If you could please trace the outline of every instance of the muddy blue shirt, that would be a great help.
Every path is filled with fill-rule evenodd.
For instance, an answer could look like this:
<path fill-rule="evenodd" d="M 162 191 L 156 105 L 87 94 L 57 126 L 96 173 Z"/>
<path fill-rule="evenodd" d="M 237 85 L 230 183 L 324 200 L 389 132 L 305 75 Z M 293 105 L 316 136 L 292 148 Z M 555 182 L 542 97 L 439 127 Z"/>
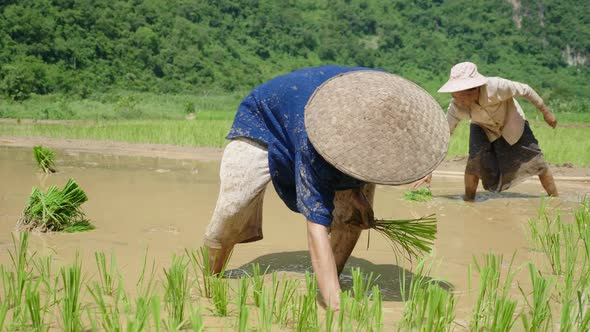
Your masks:
<path fill-rule="evenodd" d="M 302 213 L 308 220 L 326 226 L 331 225 L 335 191 L 360 187 L 365 183 L 342 173 L 323 159 L 310 142 L 304 124 L 304 108 L 315 89 L 330 78 L 343 73 L 356 70 L 367 70 L 367 68 L 354 68 L 335 66 L 325 66 L 298 70 L 275 78 L 257 87 L 244 99 L 239 107 L 232 126 L 227 138 L 246 137 L 264 143 L 268 148 L 269 167 L 272 182 L 277 193 L 291 210 Z"/>

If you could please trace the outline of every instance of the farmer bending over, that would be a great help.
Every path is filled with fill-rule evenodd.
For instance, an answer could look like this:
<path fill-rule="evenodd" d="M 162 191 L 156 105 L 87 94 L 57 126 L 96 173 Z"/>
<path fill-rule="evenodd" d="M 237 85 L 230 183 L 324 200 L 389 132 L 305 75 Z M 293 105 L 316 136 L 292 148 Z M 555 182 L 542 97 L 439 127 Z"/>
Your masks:
<path fill-rule="evenodd" d="M 501 192 L 522 181 L 532 175 L 538 175 L 543 187 L 549 196 L 558 196 L 552 173 L 544 160 L 542 153 L 520 106 L 514 97 L 524 97 L 536 106 L 542 113 L 547 124 L 554 129 L 557 123 L 555 115 L 551 113 L 539 95 L 528 85 L 496 77 L 485 77 L 478 73 L 476 65 L 470 62 L 463 62 L 452 67 L 449 80 L 437 91 L 451 93 L 453 98 L 448 108 L 447 118 L 451 133 L 462 119 L 471 118 L 469 145 L 469 155 L 464 176 L 465 188 L 464 201 L 474 201 L 480 178 L 485 189 L 492 192 Z M 421 182 L 430 182 L 429 177 Z"/>
<path fill-rule="evenodd" d="M 363 229 L 371 227 L 374 221 L 371 204 L 376 183 L 396 185 L 413 182 L 431 172 L 445 157 L 449 135 L 443 112 L 430 95 L 414 84 L 398 76 L 371 69 L 326 66 L 299 70 L 276 78 L 255 88 L 240 104 L 228 137 L 231 141 L 225 149 L 221 164 L 220 175 L 221 181 L 218 201 L 205 235 L 205 245 L 209 248 L 214 272 L 220 272 L 235 244 L 262 240 L 262 209 L 264 192 L 269 181 L 288 208 L 305 216 L 307 220 L 307 238 L 312 264 L 324 302 L 333 309 L 338 309 L 340 287 L 338 278 Z"/>

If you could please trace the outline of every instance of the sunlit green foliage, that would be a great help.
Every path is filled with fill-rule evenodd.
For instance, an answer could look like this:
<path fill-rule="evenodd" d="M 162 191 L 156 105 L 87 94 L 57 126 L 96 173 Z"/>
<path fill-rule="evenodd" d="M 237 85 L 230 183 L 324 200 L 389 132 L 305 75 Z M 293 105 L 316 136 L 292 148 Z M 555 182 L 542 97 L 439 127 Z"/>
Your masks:
<path fill-rule="evenodd" d="M 470 59 L 480 64 L 483 73 L 525 81 L 553 98 L 589 95 L 584 83 L 590 78 L 588 55 L 590 51 L 590 15 L 580 15 L 588 10 L 585 1 L 544 1 L 542 5 L 532 0 L 518 1 L 520 8 L 513 7 L 509 1 L 460 0 L 456 1 L 314 0 L 283 1 L 267 0 L 222 0 L 218 1 L 90 0 L 70 1 L 24 0 L 2 2 L 0 8 L 0 91 L 12 100 L 24 100 L 33 94 L 72 93 L 85 97 L 99 91 L 121 88 L 140 91 L 200 93 L 204 90 L 246 90 L 274 76 L 297 68 L 332 63 L 383 68 L 415 80 L 433 93 L 444 79 L 452 63 Z M 449 96 L 436 96 L 444 101 Z"/>

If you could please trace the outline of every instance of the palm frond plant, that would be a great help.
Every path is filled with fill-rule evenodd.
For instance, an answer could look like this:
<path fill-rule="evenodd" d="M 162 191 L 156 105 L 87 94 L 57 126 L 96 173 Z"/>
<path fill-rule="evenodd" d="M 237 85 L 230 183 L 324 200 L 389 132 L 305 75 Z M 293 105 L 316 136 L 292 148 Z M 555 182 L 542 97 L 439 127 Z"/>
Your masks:
<path fill-rule="evenodd" d="M 409 259 L 416 258 L 425 253 L 429 253 L 436 237 L 437 227 L 437 220 L 434 214 L 424 217 L 415 219 L 395 220 L 376 220 L 372 227 L 374 229 L 385 237 L 390 243 L 396 255 L 405 255 Z"/>
<path fill-rule="evenodd" d="M 55 152 L 50 149 L 46 147 L 42 146 L 35 146 L 33 149 L 33 153 L 36 160 L 41 170 L 45 173 L 55 173 L 56 171 L 54 162 L 55 160 Z"/>
<path fill-rule="evenodd" d="M 88 198 L 86 194 L 73 179 L 69 179 L 62 190 L 55 186 L 50 186 L 45 194 L 35 186 L 32 192 L 20 218 L 17 223 L 17 229 L 24 231 L 30 231 L 34 230 L 44 232 L 53 231 L 76 232 L 90 230 L 96 228 L 86 218 L 80 207 Z"/>

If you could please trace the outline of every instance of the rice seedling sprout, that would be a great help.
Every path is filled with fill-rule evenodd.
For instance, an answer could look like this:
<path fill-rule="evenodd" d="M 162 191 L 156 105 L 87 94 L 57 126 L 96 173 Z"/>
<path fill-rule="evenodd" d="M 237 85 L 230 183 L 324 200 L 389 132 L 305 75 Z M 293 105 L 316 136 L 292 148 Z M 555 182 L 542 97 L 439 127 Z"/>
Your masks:
<path fill-rule="evenodd" d="M 229 294 L 229 285 L 226 280 L 219 276 L 212 278 L 212 300 L 214 307 L 215 311 L 215 315 L 219 316 L 224 317 L 228 315 Z"/>
<path fill-rule="evenodd" d="M 165 278 L 166 278 L 164 287 L 166 304 L 171 323 L 175 326 L 181 325 L 185 319 L 185 308 L 190 295 L 190 285 L 188 281 L 188 265 L 183 256 L 174 256 L 170 267 L 168 270 L 164 269 Z"/>
<path fill-rule="evenodd" d="M 528 312 L 521 314 L 523 326 L 526 331 L 547 331 L 551 330 L 551 313 L 550 302 L 553 279 L 544 277 L 537 271 L 534 265 L 529 263 L 529 273 L 532 284 L 532 297 L 531 301 L 527 301 L 527 295 L 519 285 L 519 288 L 528 307 Z"/>
<path fill-rule="evenodd" d="M 503 258 L 502 254 L 498 256 L 492 253 L 484 255 L 484 265 L 480 265 L 474 257 L 474 264 L 476 269 L 480 276 L 479 281 L 479 291 L 476 305 L 474 309 L 470 323 L 469 329 L 473 331 L 488 330 L 494 330 L 499 329 L 503 331 L 509 330 L 515 322 L 514 314 L 516 308 L 517 302 L 508 298 L 508 293 L 515 275 L 516 271 L 512 269 L 515 255 L 513 255 L 511 260 L 503 283 L 500 282 L 502 274 L 501 269 Z"/>
<path fill-rule="evenodd" d="M 204 330 L 204 326 L 203 319 L 201 314 L 200 309 L 196 308 L 197 309 L 193 308 L 191 311 L 190 318 L 190 324 L 193 332 L 203 332 Z"/>
<path fill-rule="evenodd" d="M 81 296 L 82 284 L 83 282 L 81 273 L 82 267 L 78 254 L 77 253 L 73 265 L 66 267 L 62 267 L 60 270 L 62 293 L 63 295 L 61 299 L 61 313 L 62 319 L 61 323 L 63 331 L 72 332 L 79 331 L 82 329 L 81 312 Z"/>

